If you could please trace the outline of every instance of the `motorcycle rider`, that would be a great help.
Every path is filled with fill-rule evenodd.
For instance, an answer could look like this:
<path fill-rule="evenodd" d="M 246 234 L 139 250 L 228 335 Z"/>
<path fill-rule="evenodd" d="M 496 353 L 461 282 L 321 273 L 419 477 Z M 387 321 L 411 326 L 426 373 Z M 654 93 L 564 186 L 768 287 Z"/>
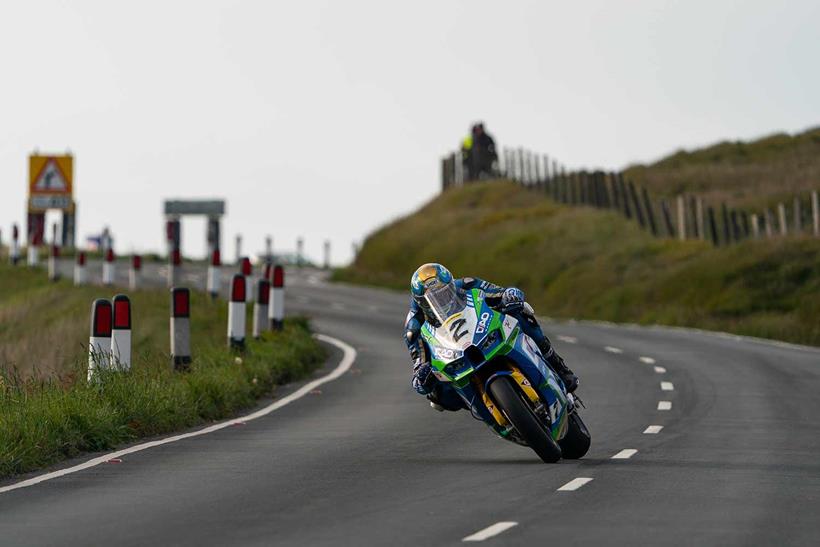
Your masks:
<path fill-rule="evenodd" d="M 506 288 L 472 277 L 453 279 L 452 274 L 439 263 L 427 263 L 418 268 L 411 278 L 411 295 L 410 309 L 405 322 L 405 340 L 414 364 L 412 385 L 419 394 L 426 395 L 436 410 L 458 410 L 467 406 L 449 384 L 438 381 L 432 373 L 429 348 L 420 336 L 421 327 L 426 320 L 436 327 L 439 321 L 427 302 L 427 296 L 432 295 L 438 300 L 453 299 L 471 289 L 484 290 L 486 303 L 495 310 L 513 317 L 518 320 L 522 332 L 534 341 L 549 365 L 558 374 L 570 394 L 577 388 L 579 380 L 554 350 L 537 322 L 532 309 L 525 301 L 523 291 L 515 287 Z"/>

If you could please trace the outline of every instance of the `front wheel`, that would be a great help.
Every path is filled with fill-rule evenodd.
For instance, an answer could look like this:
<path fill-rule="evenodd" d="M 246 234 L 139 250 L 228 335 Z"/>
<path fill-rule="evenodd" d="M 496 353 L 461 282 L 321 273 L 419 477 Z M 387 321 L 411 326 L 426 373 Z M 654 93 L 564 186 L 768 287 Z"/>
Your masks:
<path fill-rule="evenodd" d="M 568 429 L 566 435 L 559 442 L 563 458 L 568 459 L 581 459 L 587 452 L 591 443 L 591 436 L 586 426 L 577 412 L 572 412 L 568 418 Z"/>
<path fill-rule="evenodd" d="M 489 393 L 506 417 L 515 428 L 518 433 L 545 463 L 555 463 L 562 457 L 561 449 L 552 438 L 549 432 L 523 398 L 519 391 L 507 376 L 501 376 L 492 381 L 488 387 Z"/>

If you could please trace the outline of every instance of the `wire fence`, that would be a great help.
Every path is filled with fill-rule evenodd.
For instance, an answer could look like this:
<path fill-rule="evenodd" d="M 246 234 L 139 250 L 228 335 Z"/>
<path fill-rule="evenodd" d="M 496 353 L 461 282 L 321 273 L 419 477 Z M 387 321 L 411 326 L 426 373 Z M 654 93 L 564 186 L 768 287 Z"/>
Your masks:
<path fill-rule="evenodd" d="M 816 190 L 794 197 L 789 203 L 781 202 L 776 207 L 753 211 L 730 207 L 725 203 L 708 203 L 699 196 L 687 194 L 668 199 L 652 197 L 646 188 L 637 185 L 619 172 L 593 171 L 568 171 L 564 165 L 545 154 L 538 154 L 522 148 L 505 148 L 490 172 L 481 174 L 480 179 L 497 178 L 508 178 L 525 187 L 545 194 L 555 201 L 563 204 L 613 210 L 638 223 L 641 228 L 660 238 L 693 239 L 707 240 L 716 246 L 728 245 L 749 239 L 782 237 L 790 235 L 812 235 L 820 238 L 820 201 Z M 466 170 L 462 167 L 461 154 L 457 152 L 442 158 L 442 191 L 474 182 L 466 179 Z"/>

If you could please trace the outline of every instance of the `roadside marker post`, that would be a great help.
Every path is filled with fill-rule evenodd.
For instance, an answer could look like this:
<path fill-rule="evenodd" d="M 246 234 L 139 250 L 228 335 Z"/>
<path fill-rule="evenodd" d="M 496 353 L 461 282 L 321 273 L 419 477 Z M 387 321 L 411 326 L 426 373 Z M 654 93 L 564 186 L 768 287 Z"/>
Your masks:
<path fill-rule="evenodd" d="M 171 350 L 172 362 L 174 370 L 181 371 L 187 371 L 190 367 L 191 362 L 190 335 L 190 292 L 188 288 L 179 288 L 175 287 L 171 289 L 171 309 L 170 330 Z"/>
<path fill-rule="evenodd" d="M 131 344 L 132 338 L 131 327 L 131 307 L 130 300 L 125 294 L 116 294 L 113 299 L 113 319 L 111 339 L 112 368 L 125 371 L 130 370 L 131 366 Z"/>
<path fill-rule="evenodd" d="M 256 297 L 254 305 L 253 320 L 253 338 L 259 339 L 263 331 L 268 330 L 268 314 L 270 291 L 270 282 L 266 279 L 259 279 L 256 284 Z"/>
<path fill-rule="evenodd" d="M 323 268 L 327 270 L 330 266 L 331 244 L 329 240 L 324 241 L 324 253 Z"/>
<path fill-rule="evenodd" d="M 169 255 L 169 260 L 167 281 L 168 287 L 174 287 L 178 282 L 178 278 L 181 261 L 181 254 L 179 249 L 174 248 Z"/>
<path fill-rule="evenodd" d="M 113 313 L 111 301 L 104 299 L 96 299 L 92 305 L 89 347 L 89 355 L 87 379 L 90 382 L 93 378 L 96 369 L 109 369 L 111 354 L 112 317 Z"/>
<path fill-rule="evenodd" d="M 284 316 L 284 268 L 280 265 L 276 265 L 273 269 L 272 279 L 268 309 L 268 316 L 271 330 L 281 330 L 283 326 Z"/>
<path fill-rule="evenodd" d="M 211 262 L 208 267 L 206 282 L 207 287 L 206 288 L 212 299 L 217 299 L 220 290 L 221 278 L 221 257 L 219 249 L 213 249 L 211 256 Z"/>
<path fill-rule="evenodd" d="M 129 286 L 132 291 L 138 289 L 141 278 L 142 256 L 136 254 L 132 255 L 131 264 L 129 271 Z"/>
<path fill-rule="evenodd" d="M 38 247 L 32 242 L 34 241 L 29 241 L 29 244 L 27 248 L 27 265 L 32 268 L 38 266 L 39 259 L 38 252 Z"/>
<path fill-rule="evenodd" d="M 55 282 L 59 280 L 60 276 L 58 268 L 58 262 L 60 254 L 60 248 L 55 244 L 50 245 L 50 251 L 48 261 L 48 277 L 50 281 Z"/>
<path fill-rule="evenodd" d="M 10 251 L 10 260 L 11 264 L 16 266 L 20 259 L 19 231 L 17 224 L 16 223 L 12 225 L 12 237 Z"/>
<path fill-rule="evenodd" d="M 244 276 L 240 274 L 235 274 L 232 279 L 231 290 L 228 312 L 228 344 L 231 349 L 242 351 L 245 346 L 246 322 L 246 280 Z"/>
<path fill-rule="evenodd" d="M 244 277 L 246 281 L 246 288 L 245 293 L 247 298 L 247 302 L 252 302 L 253 298 L 253 294 L 252 290 L 254 286 L 254 279 L 251 262 L 248 257 L 243 257 L 240 262 L 240 272 Z"/>
<path fill-rule="evenodd" d="M 83 285 L 87 283 L 86 258 L 85 252 L 79 251 L 76 255 L 76 260 L 74 268 L 74 285 L 79 286 Z"/>
<path fill-rule="evenodd" d="M 103 265 L 103 284 L 107 286 L 111 286 L 114 284 L 115 276 L 115 258 L 113 250 L 110 248 L 106 250 L 105 258 Z"/>

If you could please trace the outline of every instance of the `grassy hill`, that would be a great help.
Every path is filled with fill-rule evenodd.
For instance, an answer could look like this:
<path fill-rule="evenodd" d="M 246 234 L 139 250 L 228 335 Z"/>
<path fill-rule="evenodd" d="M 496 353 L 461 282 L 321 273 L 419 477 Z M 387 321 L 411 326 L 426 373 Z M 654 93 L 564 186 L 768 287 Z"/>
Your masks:
<path fill-rule="evenodd" d="M 725 201 L 731 206 L 756 210 L 772 206 L 781 201 L 789 202 L 797 194 L 808 195 L 809 190 L 820 190 L 820 126 L 792 136 L 784 133 L 775 134 L 750 142 L 723 142 L 693 151 L 680 151 L 653 164 L 631 166 L 626 171 L 626 176 L 643 185 L 655 195 L 672 196 L 684 193 L 697 193 L 713 204 Z"/>
<path fill-rule="evenodd" d="M 457 276 L 477 276 L 502 284 L 522 287 L 539 314 L 560 318 L 575 318 L 690 326 L 820 345 L 820 240 L 807 238 L 750 241 L 727 248 L 713 248 L 708 242 L 656 240 L 616 213 L 558 205 L 542 195 L 504 181 L 491 181 L 445 192 L 414 213 L 380 229 L 368 237 L 353 265 L 336 273 L 336 279 L 408 290 L 410 275 L 422 262 L 441 261 Z"/>

